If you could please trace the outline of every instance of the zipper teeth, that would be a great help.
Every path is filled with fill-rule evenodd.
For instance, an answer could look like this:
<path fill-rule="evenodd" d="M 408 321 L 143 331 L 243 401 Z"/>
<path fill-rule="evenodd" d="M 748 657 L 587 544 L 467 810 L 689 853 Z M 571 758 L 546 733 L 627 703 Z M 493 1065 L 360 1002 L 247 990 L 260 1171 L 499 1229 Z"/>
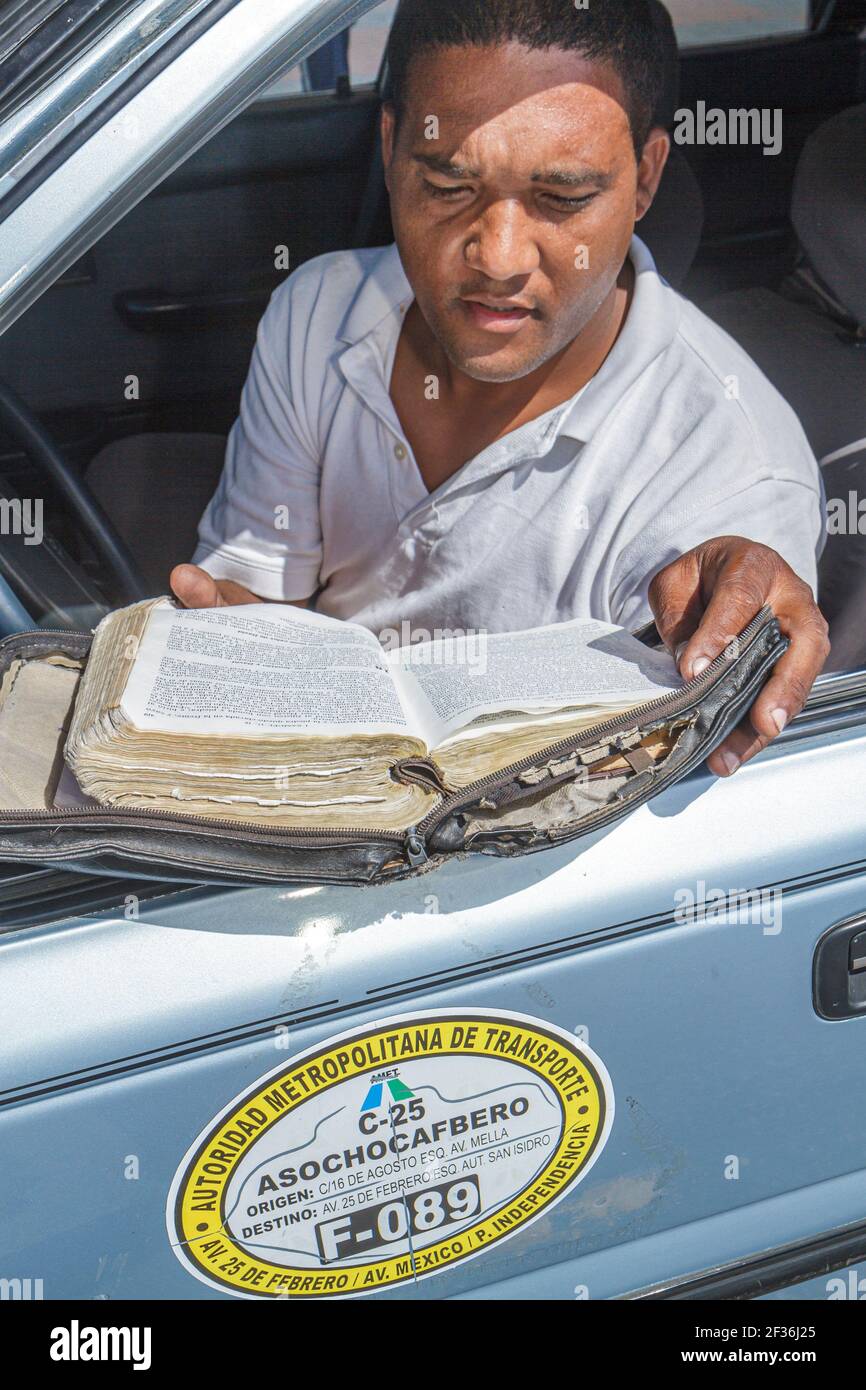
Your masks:
<path fill-rule="evenodd" d="M 712 683 L 728 661 L 727 647 L 710 664 L 707 668 L 673 694 L 659 697 L 622 714 L 592 726 L 579 734 L 550 745 L 494 774 L 490 774 L 455 793 L 440 806 L 431 811 L 416 827 L 418 833 L 422 836 L 445 816 L 465 802 L 474 800 L 476 793 L 501 780 L 508 774 L 514 774 L 534 766 L 542 760 L 553 758 L 643 720 L 654 715 L 675 714 L 688 707 L 700 689 Z M 765 625 L 772 611 L 765 606 L 739 635 L 736 640 L 746 646 Z"/>
<path fill-rule="evenodd" d="M 386 830 L 365 832 L 355 828 L 267 827 L 229 818 L 190 815 L 161 809 L 127 808 L 107 811 L 113 825 L 128 819 L 134 823 L 148 819 L 182 821 L 191 828 L 212 827 L 262 838 L 266 837 L 311 839 L 340 837 L 360 842 L 385 841 L 403 844 L 409 838 L 422 841 L 427 830 L 464 802 L 471 801 L 476 793 L 510 775 L 536 765 L 540 760 L 551 758 L 656 714 L 675 713 L 687 706 L 698 690 L 712 682 L 728 661 L 727 654 L 723 650 L 704 671 L 672 695 L 658 697 L 623 714 L 592 726 L 580 734 L 553 744 L 471 784 L 448 797 L 417 824 L 400 832 Z M 100 810 L 93 808 L 61 808 L 29 811 L 0 811 L 0 822 L 39 823 L 43 821 L 99 819 Z M 764 607 L 739 635 L 738 641 L 747 645 L 766 622 L 771 610 Z M 41 636 L 69 638 L 91 636 L 66 630 L 39 630 Z"/>
<path fill-rule="evenodd" d="M 182 822 L 191 829 L 218 828 L 228 831 L 239 831 L 259 837 L 276 836 L 280 838 L 350 838 L 369 843 L 373 840 L 391 840 L 402 844 L 407 832 L 372 829 L 366 832 L 353 828 L 336 827 L 330 828 L 267 826 L 250 822 L 214 816 L 197 815 L 163 809 L 94 807 L 90 808 L 64 808 L 24 811 L 0 810 L 0 825 L 9 821 L 20 823 L 65 820 L 75 821 L 98 820 L 108 815 L 112 826 L 127 819 L 135 821 L 155 819 Z"/>

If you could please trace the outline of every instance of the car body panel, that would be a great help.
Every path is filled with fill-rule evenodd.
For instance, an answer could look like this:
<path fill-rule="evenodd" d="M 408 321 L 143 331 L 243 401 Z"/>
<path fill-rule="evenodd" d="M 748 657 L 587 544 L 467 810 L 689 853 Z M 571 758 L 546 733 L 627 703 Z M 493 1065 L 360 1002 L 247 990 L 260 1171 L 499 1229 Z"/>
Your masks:
<path fill-rule="evenodd" d="M 762 1301 L 866 1301 L 866 1265 L 861 1261 L 860 1265 L 843 1267 L 796 1283 L 780 1290 L 775 1290 L 760 1296 Z M 864 1194 L 864 1205 L 866 1205 L 866 1194 Z"/>
<path fill-rule="evenodd" d="M 866 733 L 851 731 L 779 746 L 729 782 L 695 774 L 580 850 L 571 845 L 508 862 L 466 857 L 415 879 L 378 888 L 254 889 L 179 894 L 143 904 L 139 921 L 113 918 L 8 933 L 0 942 L 3 1010 L 11 1047 L 4 1055 L 0 1144 L 16 1161 L 2 1200 L 3 1267 L 14 1275 L 50 1272 L 46 1296 L 202 1297 L 201 1286 L 174 1260 L 161 1222 L 170 1180 L 190 1142 L 227 1102 L 282 1060 L 355 1025 L 432 1007 L 493 1008 L 533 1015 L 585 1037 L 610 1071 L 618 1109 L 608 1146 L 577 1191 L 499 1250 L 417 1285 L 421 1298 L 471 1294 L 510 1278 L 519 1259 L 521 1297 L 572 1297 L 575 1284 L 588 1284 L 591 1297 L 624 1296 L 674 1272 L 685 1274 L 856 1219 L 863 1207 L 865 1116 L 849 1103 L 862 1075 L 866 1020 L 821 1021 L 812 1005 L 812 957 L 820 935 L 864 907 L 866 809 L 839 816 L 854 765 L 866 757 Z M 773 912 L 750 922 L 700 913 L 701 882 L 728 891 L 769 888 Z M 697 905 L 691 918 L 677 910 L 678 893 L 691 884 Z M 140 1178 L 123 1177 L 130 1155 L 138 1158 Z"/>

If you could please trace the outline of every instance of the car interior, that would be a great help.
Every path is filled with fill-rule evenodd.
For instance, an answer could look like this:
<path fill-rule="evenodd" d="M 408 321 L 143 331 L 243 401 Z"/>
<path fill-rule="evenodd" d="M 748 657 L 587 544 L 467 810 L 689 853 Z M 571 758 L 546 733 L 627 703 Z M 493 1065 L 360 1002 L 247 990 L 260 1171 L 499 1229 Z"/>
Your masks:
<path fill-rule="evenodd" d="M 165 591 L 171 565 L 192 555 L 198 518 L 215 488 L 261 315 L 275 286 L 305 259 L 338 248 L 385 244 L 392 238 L 378 137 L 378 109 L 389 88 L 384 61 L 374 82 L 359 82 L 320 61 L 316 81 L 272 87 L 165 180 L 56 282 L 0 339 L 0 498 L 44 498 L 46 544 L 28 546 L 26 536 L 4 536 L 0 572 L 38 626 L 86 628 L 112 605 Z M 798 413 L 824 472 L 827 497 L 848 497 L 866 463 L 866 265 L 859 251 L 866 233 L 866 0 L 813 0 L 798 32 L 680 47 L 670 12 L 652 0 L 668 56 L 667 80 L 656 120 L 672 130 L 680 107 L 782 109 L 785 140 L 775 156 L 755 144 L 674 144 L 657 199 L 639 228 L 665 276 L 742 342 Z M 830 668 L 850 671 L 866 664 L 866 637 L 857 618 L 866 583 L 866 541 L 850 527 L 828 539 L 821 565 L 821 593 L 835 645 Z M 675 17 L 690 7 L 671 3 Z"/>

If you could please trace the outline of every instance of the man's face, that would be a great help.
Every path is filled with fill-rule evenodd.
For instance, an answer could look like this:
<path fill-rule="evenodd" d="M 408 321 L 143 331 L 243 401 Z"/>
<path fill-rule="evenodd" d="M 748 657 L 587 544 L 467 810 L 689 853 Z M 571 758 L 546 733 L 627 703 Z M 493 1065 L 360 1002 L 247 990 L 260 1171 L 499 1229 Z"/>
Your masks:
<path fill-rule="evenodd" d="M 403 115 L 397 132 L 390 107 L 383 114 L 383 147 L 395 237 L 406 272 L 427 325 L 453 365 L 478 381 L 504 382 L 520 378 L 549 360 L 580 334 L 612 292 L 625 259 L 635 223 L 650 205 L 669 148 L 666 135 L 655 130 L 638 164 L 620 79 L 612 68 L 559 48 L 537 51 L 512 43 L 495 47 L 455 47 L 422 54 L 411 64 Z"/>

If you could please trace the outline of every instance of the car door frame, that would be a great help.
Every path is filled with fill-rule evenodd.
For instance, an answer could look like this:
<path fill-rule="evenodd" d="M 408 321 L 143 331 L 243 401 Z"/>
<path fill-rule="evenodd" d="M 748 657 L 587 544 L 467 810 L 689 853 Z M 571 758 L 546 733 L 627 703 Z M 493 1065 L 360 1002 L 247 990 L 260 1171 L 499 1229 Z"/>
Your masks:
<path fill-rule="evenodd" d="M 298 61 L 376 5 L 379 0 L 212 0 L 98 103 L 93 96 L 105 88 L 115 54 L 86 52 L 51 79 L 40 96 L 40 109 L 27 125 L 28 112 L 16 113 L 15 186 L 0 199 L 0 333 L 5 330 L 95 242 L 188 157 L 237 115 L 289 65 Z M 46 133 L 51 130 L 52 106 L 76 82 L 92 106 L 79 124 L 66 113 L 68 129 L 46 152 Z M 8 142 L 9 121 L 0 124 L 0 152 Z M 0 184 L 11 170 L 0 163 Z M 138 9 L 154 9 L 144 0 Z"/>

